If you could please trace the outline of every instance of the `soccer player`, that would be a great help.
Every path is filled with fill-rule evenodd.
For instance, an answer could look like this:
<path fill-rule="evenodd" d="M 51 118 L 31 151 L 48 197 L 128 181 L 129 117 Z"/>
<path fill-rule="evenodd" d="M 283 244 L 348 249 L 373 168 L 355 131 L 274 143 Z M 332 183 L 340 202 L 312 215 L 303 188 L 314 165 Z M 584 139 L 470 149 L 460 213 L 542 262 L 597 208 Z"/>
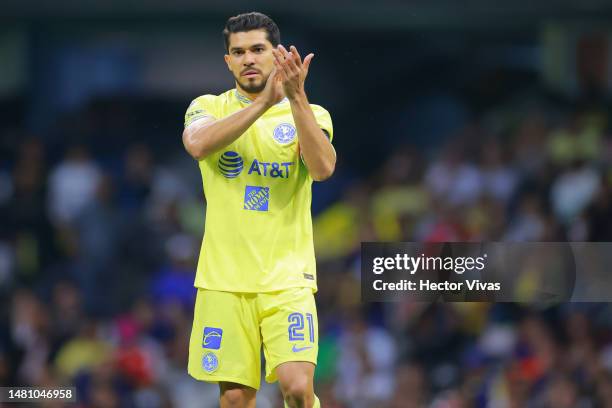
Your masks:
<path fill-rule="evenodd" d="M 336 154 L 332 145 L 333 129 L 329 113 L 320 106 L 309 104 L 304 86 L 313 54 L 307 55 L 303 60 L 295 47 L 286 48 L 281 45 L 278 27 L 268 16 L 253 12 L 229 18 L 223 31 L 226 49 L 225 61 L 237 87 L 217 96 L 204 94 L 193 101 L 186 112 L 183 142 L 187 152 L 199 162 L 207 204 L 205 232 L 195 279 L 197 294 L 190 345 L 188 371 L 195 379 L 219 383 L 221 407 L 253 407 L 260 382 L 262 344 L 265 358 L 265 379 L 269 382 L 279 381 L 286 407 L 321 407 L 312 387 L 318 348 L 317 316 L 313 294 L 317 288 L 310 207 L 312 182 L 329 178 L 335 169 Z"/>

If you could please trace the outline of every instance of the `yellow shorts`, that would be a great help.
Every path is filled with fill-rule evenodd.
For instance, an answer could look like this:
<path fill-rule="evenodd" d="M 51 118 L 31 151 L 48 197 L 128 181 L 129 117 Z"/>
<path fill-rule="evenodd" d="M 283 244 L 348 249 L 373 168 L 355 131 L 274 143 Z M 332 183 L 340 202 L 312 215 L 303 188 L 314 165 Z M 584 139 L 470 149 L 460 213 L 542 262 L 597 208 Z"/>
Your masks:
<path fill-rule="evenodd" d="M 261 369 L 261 348 L 263 344 L 266 373 L 265 378 L 267 382 L 273 382 L 277 380 L 275 368 L 282 363 L 292 361 L 307 361 L 316 365 L 318 349 L 318 323 L 314 298 L 311 288 L 292 288 L 281 291 L 265 293 L 241 293 L 214 291 L 198 288 L 194 314 L 194 319 L 190 341 L 188 369 L 189 374 L 196 379 L 209 382 L 230 382 L 242 384 L 259 390 Z"/>

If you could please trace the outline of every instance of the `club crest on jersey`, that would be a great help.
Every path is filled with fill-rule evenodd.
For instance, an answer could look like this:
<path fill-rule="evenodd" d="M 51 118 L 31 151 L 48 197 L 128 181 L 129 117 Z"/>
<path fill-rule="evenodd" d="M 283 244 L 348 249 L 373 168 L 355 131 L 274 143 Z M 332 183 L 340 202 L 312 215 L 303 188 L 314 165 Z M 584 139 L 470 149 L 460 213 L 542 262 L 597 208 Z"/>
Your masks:
<path fill-rule="evenodd" d="M 273 134 L 274 139 L 280 144 L 284 145 L 290 143 L 294 140 L 296 135 L 296 131 L 295 127 L 291 124 L 287 123 L 281 123 L 274 129 Z"/>
<path fill-rule="evenodd" d="M 202 366 L 205 371 L 209 373 L 213 372 L 217 369 L 219 364 L 217 356 L 212 352 L 208 352 L 203 356 L 202 361 Z"/>
<path fill-rule="evenodd" d="M 221 343 L 223 332 L 222 328 L 209 327 L 205 327 L 204 330 L 202 344 L 202 348 L 213 349 L 220 349 Z"/>
<path fill-rule="evenodd" d="M 238 176 L 242 171 L 244 166 L 244 162 L 241 156 L 237 152 L 231 151 L 226 151 L 220 156 L 218 163 L 218 167 L 221 174 L 227 178 L 234 178 Z"/>
<path fill-rule="evenodd" d="M 247 185 L 245 189 L 244 206 L 244 210 L 263 211 L 268 211 L 269 195 L 269 187 L 253 186 L 249 186 Z"/>

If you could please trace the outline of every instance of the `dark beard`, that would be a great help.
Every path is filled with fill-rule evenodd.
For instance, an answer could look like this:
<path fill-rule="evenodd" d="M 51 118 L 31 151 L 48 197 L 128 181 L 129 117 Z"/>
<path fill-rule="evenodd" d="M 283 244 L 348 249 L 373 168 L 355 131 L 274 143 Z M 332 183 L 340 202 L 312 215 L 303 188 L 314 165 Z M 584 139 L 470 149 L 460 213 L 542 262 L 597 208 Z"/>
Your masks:
<path fill-rule="evenodd" d="M 252 86 L 249 82 L 244 83 L 239 80 L 239 79 L 235 77 L 236 82 L 238 83 L 244 92 L 251 94 L 257 94 L 263 91 L 265 87 L 267 82 L 268 77 L 258 85 L 253 84 Z"/>

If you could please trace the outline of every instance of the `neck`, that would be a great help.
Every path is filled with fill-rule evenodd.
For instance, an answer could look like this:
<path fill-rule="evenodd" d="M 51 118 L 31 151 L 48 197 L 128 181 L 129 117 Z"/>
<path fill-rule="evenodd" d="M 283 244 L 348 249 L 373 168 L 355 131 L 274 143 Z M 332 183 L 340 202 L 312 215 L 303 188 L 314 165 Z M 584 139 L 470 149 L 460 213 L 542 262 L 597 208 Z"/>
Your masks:
<path fill-rule="evenodd" d="M 245 91 L 240 85 L 236 83 L 236 88 L 239 93 L 244 96 L 251 100 L 251 101 L 255 101 L 260 94 L 261 93 L 250 93 Z"/>

